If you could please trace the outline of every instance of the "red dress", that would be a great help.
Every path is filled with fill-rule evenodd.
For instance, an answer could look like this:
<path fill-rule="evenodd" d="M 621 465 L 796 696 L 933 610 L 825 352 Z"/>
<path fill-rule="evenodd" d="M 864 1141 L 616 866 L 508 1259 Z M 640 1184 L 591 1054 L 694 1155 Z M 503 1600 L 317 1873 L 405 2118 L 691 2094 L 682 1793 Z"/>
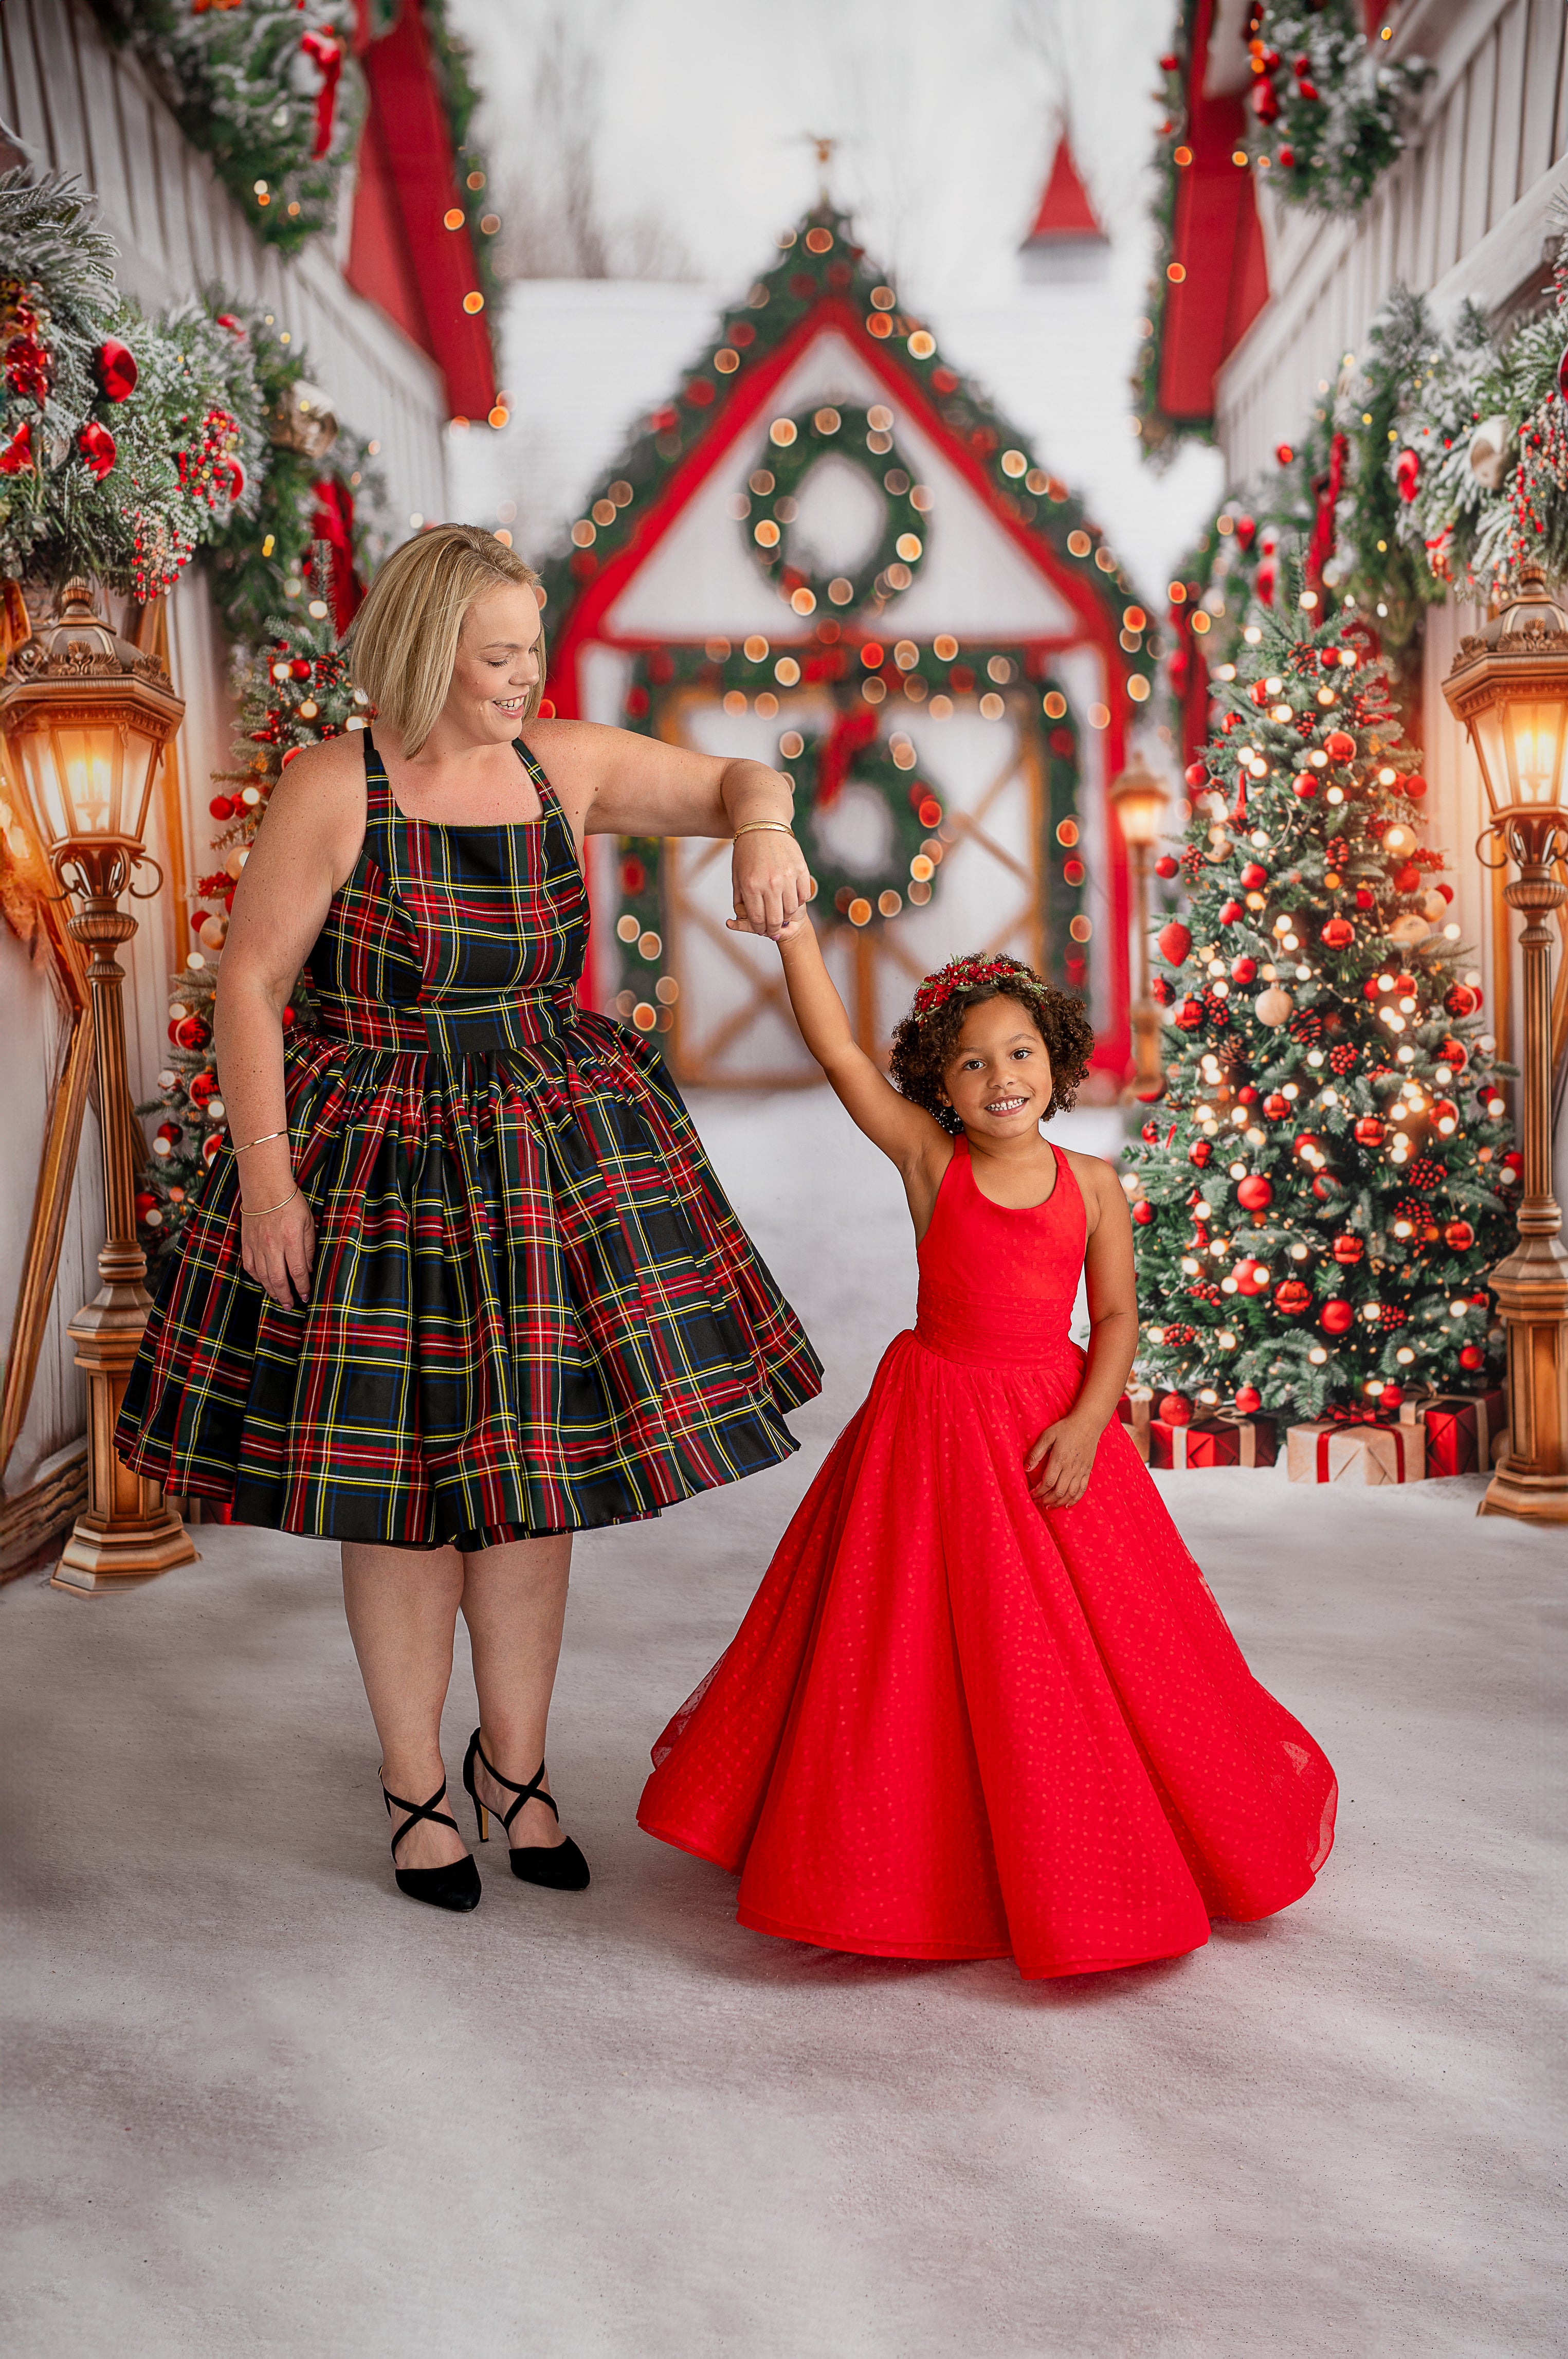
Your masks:
<path fill-rule="evenodd" d="M 1283 1908 L 1309 1890 L 1331 1847 L 1337 1787 L 1330 1764 L 1309 1734 L 1257 1682 L 1121 1424 L 1105 1429 L 1084 1496 L 1070 1509 L 1043 1511 L 1030 1495 L 1023 1461 L 1031 1443 L 1076 1397 L 1085 1356 L 1067 1334 L 1086 1238 L 1083 1201 L 1064 1155 L 1045 1203 L 1012 1211 L 982 1196 L 960 1137 L 920 1247 L 918 1323 L 889 1344 L 869 1392 L 801 1503 L 731 1647 L 659 1738 L 637 1819 L 650 1834 L 740 1873 L 739 1921 L 758 1930 L 844 1951 L 931 1960 L 1015 1956 L 1026 1978 L 1106 1970 L 1189 1951 L 1206 1941 L 1210 1917 L 1251 1921 Z"/>

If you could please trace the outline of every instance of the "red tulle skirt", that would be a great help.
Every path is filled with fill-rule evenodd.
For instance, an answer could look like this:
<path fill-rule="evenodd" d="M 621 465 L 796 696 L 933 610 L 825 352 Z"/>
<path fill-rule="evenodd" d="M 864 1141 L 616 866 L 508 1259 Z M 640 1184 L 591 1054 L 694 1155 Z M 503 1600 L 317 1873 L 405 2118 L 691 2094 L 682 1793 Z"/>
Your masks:
<path fill-rule="evenodd" d="M 1101 1971 L 1186 1952 L 1206 1941 L 1210 1918 L 1252 1920 L 1281 1909 L 1308 1891 L 1332 1844 L 1336 1788 L 1331 1766 L 1310 1734 L 1256 1681 L 1122 1426 L 1105 1430 L 1086 1495 L 1072 1509 L 1044 1513 L 1029 1495 L 1025 1452 L 1077 1395 L 1083 1357 L 1071 1343 L 1022 1365 L 969 1356 L 963 1318 L 933 1335 L 901 1333 L 796 1515 L 733 1644 L 659 1738 L 637 1818 L 650 1834 L 740 1873 L 738 1917 L 749 1928 L 838 1950 L 924 1960 L 1013 1956 L 1028 1978 Z"/>

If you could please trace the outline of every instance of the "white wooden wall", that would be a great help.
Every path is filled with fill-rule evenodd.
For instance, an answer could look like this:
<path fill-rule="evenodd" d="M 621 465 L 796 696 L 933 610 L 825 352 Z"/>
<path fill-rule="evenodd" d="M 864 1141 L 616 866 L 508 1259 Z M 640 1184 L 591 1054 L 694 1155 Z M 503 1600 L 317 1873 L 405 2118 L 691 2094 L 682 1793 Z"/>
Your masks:
<path fill-rule="evenodd" d="M 396 520 L 447 513 L 444 402 L 438 371 L 389 321 L 345 286 L 325 239 L 290 263 L 256 243 L 240 209 L 186 140 L 133 58 L 107 43 L 84 0 L 0 0 L 0 114 L 38 165 L 76 172 L 101 197 L 100 222 L 119 248 L 118 282 L 151 310 L 213 288 L 270 309 L 309 353 L 315 374 L 355 430 L 379 440 Z M 171 601 L 169 637 L 174 682 L 188 705 L 179 745 L 182 858 L 155 794 L 147 845 L 167 872 L 164 893 L 136 908 L 141 930 L 122 953 L 132 1096 L 148 1097 L 166 1052 L 169 971 L 192 949 L 187 898 L 196 875 L 211 869 L 210 772 L 229 763 L 232 715 L 227 652 L 198 566 L 190 568 Z M 58 1017 L 49 984 L 0 924 L 0 1099 L 8 1114 L 0 1161 L 0 1351 L 9 1343 L 58 1037 Z M 103 1231 L 96 1116 L 90 1107 L 83 1124 L 80 1166 L 55 1302 L 27 1425 L 4 1479 L 7 1496 L 26 1488 L 39 1464 L 83 1428 L 83 1397 L 64 1325 L 97 1287 L 95 1254 Z"/>

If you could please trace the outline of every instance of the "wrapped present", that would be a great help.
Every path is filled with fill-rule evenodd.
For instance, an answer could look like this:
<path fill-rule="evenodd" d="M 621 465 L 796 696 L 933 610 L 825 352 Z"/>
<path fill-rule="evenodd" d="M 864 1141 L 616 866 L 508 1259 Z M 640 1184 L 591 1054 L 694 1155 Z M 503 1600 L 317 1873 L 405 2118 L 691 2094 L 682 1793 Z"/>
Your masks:
<path fill-rule="evenodd" d="M 1271 1419 L 1224 1412 L 1175 1426 L 1152 1419 L 1149 1427 L 1149 1463 L 1156 1468 L 1178 1471 L 1223 1466 L 1266 1467 L 1274 1464 L 1277 1448 L 1275 1421 Z"/>
<path fill-rule="evenodd" d="M 1425 1473 L 1429 1479 L 1491 1470 L 1497 1440 L 1506 1441 L 1507 1425 L 1506 1398 L 1500 1387 L 1475 1393 L 1427 1393 L 1401 1406 L 1400 1419 L 1407 1426 L 1419 1421 L 1425 1430 Z"/>
<path fill-rule="evenodd" d="M 1367 1417 L 1333 1419 L 1289 1428 L 1287 1447 L 1289 1479 L 1298 1483 L 1343 1483 L 1367 1487 L 1410 1483 L 1425 1479 L 1426 1429 L 1419 1420 L 1406 1423 Z"/>
<path fill-rule="evenodd" d="M 1129 1436 L 1141 1460 L 1147 1464 L 1149 1457 L 1149 1432 L 1153 1397 L 1152 1387 L 1129 1383 L 1117 1404 L 1117 1419 L 1129 1430 Z"/>

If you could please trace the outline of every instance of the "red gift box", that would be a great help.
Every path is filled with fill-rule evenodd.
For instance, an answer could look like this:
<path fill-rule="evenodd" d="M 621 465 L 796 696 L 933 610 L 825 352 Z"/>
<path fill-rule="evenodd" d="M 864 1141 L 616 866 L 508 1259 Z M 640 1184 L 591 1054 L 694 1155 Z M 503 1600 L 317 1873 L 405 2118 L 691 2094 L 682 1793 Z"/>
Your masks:
<path fill-rule="evenodd" d="M 1401 1419 L 1410 1423 L 1419 1417 L 1426 1430 L 1426 1470 L 1428 1478 L 1491 1472 L 1493 1441 L 1507 1430 L 1505 1394 L 1497 1387 L 1475 1394 L 1429 1394 L 1401 1407 Z"/>
<path fill-rule="evenodd" d="M 1156 1468 L 1177 1471 L 1225 1466 L 1266 1467 L 1273 1464 L 1276 1454 L 1276 1424 L 1272 1419 L 1223 1413 L 1175 1426 L 1154 1419 L 1149 1426 L 1150 1464 Z"/>

